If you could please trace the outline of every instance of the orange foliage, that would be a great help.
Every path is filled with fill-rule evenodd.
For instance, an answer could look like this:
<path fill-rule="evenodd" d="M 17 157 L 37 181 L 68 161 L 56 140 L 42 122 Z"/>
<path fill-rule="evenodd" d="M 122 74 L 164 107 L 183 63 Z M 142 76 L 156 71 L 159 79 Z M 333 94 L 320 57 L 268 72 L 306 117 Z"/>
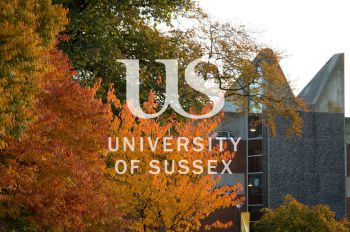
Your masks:
<path fill-rule="evenodd" d="M 241 186 L 226 186 L 219 188 L 213 188 L 219 179 L 205 173 L 198 175 L 192 173 L 167 175 L 163 171 L 158 175 L 151 175 L 144 169 L 150 160 L 187 160 L 190 164 L 195 160 L 202 160 L 205 171 L 208 160 L 222 160 L 233 159 L 234 154 L 229 152 L 219 152 L 218 148 L 208 151 L 208 140 L 203 139 L 204 150 L 196 153 L 190 145 L 187 152 L 175 150 L 165 154 L 161 145 L 154 151 L 145 146 L 143 151 L 106 153 L 106 141 L 110 133 L 118 137 L 149 137 L 156 139 L 170 136 L 192 138 L 197 137 L 208 138 L 219 122 L 220 116 L 211 119 L 178 121 L 173 116 L 166 119 L 138 119 L 131 114 L 126 105 L 122 105 L 111 90 L 108 96 L 108 105 L 94 98 L 99 85 L 92 88 L 84 88 L 70 78 L 76 74 L 68 64 L 68 60 L 59 50 L 51 50 L 49 62 L 54 67 L 52 71 L 43 77 L 43 88 L 33 109 L 36 119 L 19 139 L 12 138 L 7 140 L 8 148 L 0 152 L 0 188 L 1 192 L 0 218 L 15 218 L 24 217 L 31 222 L 33 227 L 43 230 L 47 226 L 55 230 L 78 231 L 89 229 L 93 231 L 121 231 L 126 228 L 136 231 L 150 231 L 154 230 L 171 231 L 195 231 L 202 227 L 202 220 L 218 208 L 231 206 L 245 199 L 237 199 L 237 193 L 241 190 Z M 141 160 L 141 170 L 135 174 L 116 175 L 113 162 L 117 159 L 131 160 L 136 159 Z M 144 104 L 144 108 L 150 113 L 157 107 L 154 94 L 150 93 L 149 101 Z M 207 228 L 220 227 L 231 227 L 232 223 L 225 224 L 217 222 Z M 119 114 L 113 118 L 111 105 Z M 113 168 L 106 168 L 106 158 Z M 210 106 L 202 111 L 206 113 Z M 194 167 L 189 165 L 190 171 Z"/>
<path fill-rule="evenodd" d="M 48 227 L 72 231 L 82 229 L 88 225 L 92 220 L 96 221 L 106 213 L 106 207 L 113 203 L 112 193 L 103 175 L 105 166 L 103 155 L 98 156 L 99 151 L 106 147 L 105 143 L 109 128 L 111 117 L 108 108 L 104 106 L 102 102 L 94 98 L 98 86 L 91 88 L 83 88 L 70 78 L 74 73 L 68 63 L 68 59 L 60 51 L 54 50 L 50 52 L 50 61 L 55 68 L 43 78 L 43 89 L 33 110 L 37 116 L 37 120 L 31 124 L 20 140 L 14 140 L 8 141 L 8 148 L 1 153 L 0 178 L 1 199 L 0 210 L 0 217 L 18 218 L 24 209 L 32 223 L 39 228 Z M 112 207 L 108 211 L 109 216 L 117 218 Z"/>
<path fill-rule="evenodd" d="M 54 47 L 55 36 L 63 29 L 64 25 L 68 23 L 66 16 L 66 10 L 61 6 L 52 4 L 51 0 L 13 0 L 9 1 L 0 1 L 0 103 L 0 149 L 6 149 L 5 139 L 9 137 L 20 137 L 22 133 L 34 116 L 32 109 L 35 105 L 36 97 L 41 90 L 41 79 L 44 74 L 49 72 L 50 66 L 46 64 L 49 51 Z"/>
<path fill-rule="evenodd" d="M 242 190 L 240 185 L 232 186 L 224 186 L 220 188 L 214 188 L 215 183 L 219 179 L 205 173 L 199 175 L 190 173 L 194 168 L 188 164 L 190 171 L 187 175 L 176 173 L 169 175 L 164 172 L 164 166 L 158 165 L 162 170 L 160 174 L 154 175 L 149 174 L 149 163 L 152 159 L 161 161 L 170 160 L 187 160 L 190 164 L 195 160 L 202 160 L 204 169 L 206 171 L 208 160 L 222 160 L 233 159 L 234 154 L 226 151 L 219 152 L 217 147 L 212 151 L 208 151 L 208 138 L 219 122 L 220 116 L 211 119 L 195 120 L 189 120 L 182 122 L 176 121 L 175 116 L 167 119 L 140 119 L 133 116 L 126 105 L 122 105 L 110 90 L 109 101 L 115 103 L 115 107 L 120 111 L 119 115 L 114 119 L 112 128 L 115 137 L 122 138 L 135 138 L 136 147 L 140 147 L 140 137 L 150 137 L 154 141 L 159 138 L 159 144 L 153 152 L 149 146 L 144 146 L 142 152 L 138 149 L 125 151 L 121 150 L 109 153 L 110 168 L 109 175 L 118 185 L 119 211 L 124 215 L 124 219 L 130 222 L 123 224 L 133 231 L 197 231 L 203 226 L 202 222 L 209 214 L 222 207 L 232 206 L 238 201 L 245 200 L 238 198 L 237 193 Z M 195 152 L 190 144 L 188 151 L 177 151 L 177 142 L 172 143 L 173 151 L 165 153 L 163 149 L 162 138 L 171 136 L 175 139 L 182 136 L 191 139 L 195 137 L 202 137 L 204 148 L 201 152 Z M 125 160 L 128 164 L 132 160 L 140 160 L 140 167 L 136 173 L 132 174 L 128 171 L 124 174 L 115 174 L 114 165 L 116 160 Z M 144 104 L 144 109 L 151 114 L 156 106 L 154 93 L 151 93 L 149 101 Z M 225 224 L 216 222 L 212 227 L 231 227 L 232 223 Z"/>

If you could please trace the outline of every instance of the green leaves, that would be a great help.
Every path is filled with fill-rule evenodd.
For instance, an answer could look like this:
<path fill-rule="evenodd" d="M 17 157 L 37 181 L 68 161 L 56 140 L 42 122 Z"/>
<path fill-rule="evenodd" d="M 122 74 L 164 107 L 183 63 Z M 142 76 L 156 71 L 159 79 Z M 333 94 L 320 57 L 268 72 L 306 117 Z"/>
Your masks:
<path fill-rule="evenodd" d="M 154 62 L 155 59 L 184 59 L 190 62 L 202 56 L 199 50 L 192 50 L 182 53 L 182 46 L 188 43 L 186 37 L 179 37 L 175 34 L 164 33 L 157 29 L 157 24 L 167 24 L 174 29 L 170 24 L 172 19 L 180 15 L 187 14 L 195 10 L 195 1 L 175 0 L 135 0 L 127 1 L 123 0 L 113 1 L 71 1 L 56 1 L 69 8 L 70 23 L 65 32 L 69 37 L 69 41 L 60 43 L 60 47 L 70 58 L 74 67 L 79 73 L 79 80 L 85 85 L 91 86 L 101 77 L 102 85 L 97 95 L 105 100 L 109 85 L 112 83 L 116 91 L 116 95 L 123 101 L 125 100 L 125 69 L 116 59 L 140 59 L 140 67 L 146 67 L 140 71 L 140 78 L 142 83 L 141 94 L 141 102 L 146 101 L 150 91 L 155 91 L 160 98 L 159 102 L 161 106 L 165 82 L 156 82 L 157 78 L 165 78 L 165 71 L 163 66 Z M 197 105 L 202 106 L 206 101 L 195 91 L 185 88 L 181 94 L 185 110 L 194 105 L 193 99 L 199 98 Z M 184 69 L 185 62 L 180 62 L 180 68 Z M 182 79 L 180 86 L 185 85 Z"/>
<path fill-rule="evenodd" d="M 49 65 L 45 57 L 50 49 L 54 46 L 55 37 L 67 21 L 65 17 L 65 10 L 61 7 L 52 5 L 50 0 L 27 0 L 25 1 L 1 1 L 0 4 L 0 106 L 0 150 L 6 146 L 5 140 L 9 137 L 19 137 L 29 122 L 33 117 L 31 110 L 36 99 L 36 95 L 40 90 L 42 76 L 49 70 Z"/>
<path fill-rule="evenodd" d="M 323 232 L 342 232 L 349 231 L 348 222 L 344 220 L 338 221 L 334 218 L 335 214 L 331 211 L 329 207 L 325 205 L 319 205 L 311 206 L 305 205 L 299 202 L 289 194 L 284 198 L 283 202 L 279 208 L 272 210 L 267 208 L 264 215 L 261 220 L 256 223 L 256 231 L 261 232 L 269 231 L 278 232 L 292 231 L 299 232 L 312 232 L 316 231 Z"/>

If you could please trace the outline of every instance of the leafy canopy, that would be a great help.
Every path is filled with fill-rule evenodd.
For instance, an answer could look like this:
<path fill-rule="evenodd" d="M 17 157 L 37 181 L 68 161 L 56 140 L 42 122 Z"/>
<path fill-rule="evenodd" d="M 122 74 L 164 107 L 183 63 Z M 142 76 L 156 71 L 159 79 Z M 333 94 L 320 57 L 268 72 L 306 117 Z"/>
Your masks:
<path fill-rule="evenodd" d="M 111 114 L 108 107 L 94 97 L 98 86 L 91 88 L 84 88 L 70 78 L 74 73 L 68 63 L 68 58 L 54 48 L 48 58 L 54 68 L 43 77 L 43 89 L 38 95 L 38 99 L 33 109 L 37 117 L 23 134 L 20 140 L 15 138 L 8 141 L 7 149 L 0 152 L 0 191 L 1 195 L 0 212 L 0 220 L 7 229 L 24 230 L 23 226 L 43 231 L 47 228 L 57 231 L 81 231 L 98 223 L 106 224 L 118 221 L 118 215 L 113 207 L 116 199 L 112 187 L 104 176 L 105 165 L 101 150 L 105 149 L 111 118 Z M 22 227 L 21 221 L 26 222 Z"/>
<path fill-rule="evenodd" d="M 264 215 L 261 220 L 257 222 L 255 226 L 257 232 L 265 232 L 265 231 L 282 232 L 292 231 L 299 232 L 312 232 L 316 231 L 321 232 L 342 232 L 349 231 L 349 226 L 348 222 L 344 220 L 338 221 L 334 218 L 335 214 L 331 211 L 329 207 L 324 205 L 319 205 L 311 206 L 305 205 L 299 202 L 290 195 L 287 195 L 284 199 L 280 207 L 274 210 L 270 209 L 266 209 Z"/>
<path fill-rule="evenodd" d="M 198 111 L 208 103 L 210 99 L 189 87 L 184 80 L 184 70 L 190 62 L 203 56 L 207 58 L 208 62 L 198 66 L 198 72 L 202 72 L 205 79 L 219 83 L 221 88 L 226 90 L 226 99 L 245 109 L 249 108 L 262 112 L 267 116 L 262 118 L 270 127 L 270 131 L 273 136 L 276 131 L 275 121 L 279 115 L 290 121 L 290 125 L 287 129 L 287 135 L 295 133 L 300 135 L 303 124 L 298 110 L 306 110 L 302 102 L 294 96 L 278 64 L 278 55 L 266 53 L 266 59 L 260 60 L 254 58 L 260 56 L 263 46 L 253 39 L 245 27 L 224 23 L 214 22 L 201 11 L 195 0 L 187 1 L 180 0 L 170 1 L 152 1 L 146 0 L 115 1 L 56 0 L 69 9 L 69 15 L 70 23 L 64 32 L 68 37 L 68 41 L 59 45 L 67 53 L 79 75 L 75 78 L 85 85 L 92 85 L 101 77 L 102 83 L 98 94 L 105 102 L 110 83 L 114 85 L 115 93 L 120 100 L 125 101 L 125 67 L 117 59 L 140 59 L 141 102 L 146 102 L 150 91 L 154 91 L 157 96 L 158 107 L 161 107 L 164 102 L 165 80 L 166 75 L 164 67 L 154 59 L 179 59 L 179 99 L 184 109 L 188 111 L 192 108 Z M 172 113 L 169 109 L 168 115 Z"/>
<path fill-rule="evenodd" d="M 0 1 L 0 103 L 0 149 L 5 147 L 5 138 L 11 136 L 19 137 L 22 132 L 33 116 L 31 110 L 34 106 L 36 95 L 41 89 L 41 78 L 49 69 L 46 59 L 48 52 L 54 45 L 55 37 L 67 22 L 65 15 L 67 11 L 60 6 L 52 5 L 50 0 L 11 0 L 11 1 Z"/>
<path fill-rule="evenodd" d="M 133 231 L 198 231 L 202 228 L 227 228 L 232 226 L 232 222 L 224 223 L 217 221 L 211 225 L 202 225 L 203 219 L 218 209 L 235 205 L 239 201 L 244 201 L 237 194 L 243 190 L 240 184 L 233 186 L 223 186 L 219 188 L 214 188 L 219 180 L 205 171 L 201 174 L 192 174 L 193 168 L 192 164 L 194 160 L 203 160 L 203 170 L 207 170 L 207 160 L 226 160 L 234 158 L 234 153 L 226 151 L 220 153 L 218 148 L 209 152 L 208 145 L 209 141 L 205 139 L 209 137 L 211 132 L 215 129 L 220 118 L 219 116 L 213 119 L 178 121 L 172 116 L 163 124 L 159 118 L 153 119 L 138 119 L 132 115 L 125 104 L 122 105 L 111 91 L 109 99 L 121 112 L 113 119 L 112 134 L 120 140 L 127 137 L 130 142 L 134 136 L 136 143 L 135 151 L 121 149 L 108 154 L 107 163 L 111 170 L 107 174 L 115 183 L 118 187 L 118 197 L 120 201 L 118 207 L 119 211 L 124 217 L 126 221 L 123 225 Z M 196 152 L 190 144 L 188 151 L 177 151 L 177 137 L 185 137 L 190 140 L 196 137 L 202 137 L 204 149 L 200 152 Z M 115 164 L 116 160 L 124 160 L 128 164 L 133 160 L 140 160 L 138 171 L 133 174 L 129 170 L 124 174 L 118 175 L 115 171 Z M 177 163 L 182 160 L 188 160 L 189 171 L 184 174 L 178 173 L 179 167 L 174 165 L 176 171 L 172 174 L 166 174 L 163 162 L 168 161 L 172 167 L 172 162 Z M 154 142 L 159 138 L 158 145 L 153 152 L 151 147 L 145 145 L 140 152 L 140 137 L 150 137 Z M 149 172 L 149 162 L 158 159 L 161 170 L 159 174 L 153 176 Z M 170 146 L 173 151 L 164 153 L 162 137 L 172 137 L 175 142 Z M 154 112 L 156 104 L 153 93 L 143 107 L 150 113 Z"/>

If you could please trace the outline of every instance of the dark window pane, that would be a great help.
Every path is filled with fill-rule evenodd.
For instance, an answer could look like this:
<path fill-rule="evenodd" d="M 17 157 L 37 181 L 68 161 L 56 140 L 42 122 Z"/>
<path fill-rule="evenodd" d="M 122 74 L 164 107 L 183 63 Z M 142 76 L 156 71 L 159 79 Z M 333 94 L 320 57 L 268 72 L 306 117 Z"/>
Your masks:
<path fill-rule="evenodd" d="M 261 194 L 257 194 L 253 195 L 249 195 L 249 204 L 256 205 L 264 204 L 263 203 L 263 195 Z"/>
<path fill-rule="evenodd" d="M 248 156 L 251 155 L 258 155 L 262 154 L 262 140 L 258 139 L 256 140 L 249 140 L 248 143 Z"/>
<path fill-rule="evenodd" d="M 252 221 L 256 221 L 260 220 L 262 216 L 262 212 L 259 211 L 264 207 L 256 206 L 250 206 L 249 208 L 248 206 L 248 210 L 250 213 L 250 220 Z"/>
<path fill-rule="evenodd" d="M 263 204 L 263 200 L 262 181 L 262 174 L 249 174 L 248 177 L 248 201 L 250 205 L 255 204 Z"/>
<path fill-rule="evenodd" d="M 248 157 L 248 172 L 262 172 L 262 156 L 255 156 L 253 157 Z"/>
<path fill-rule="evenodd" d="M 248 177 L 248 186 L 254 188 L 262 188 L 262 174 L 249 174 Z"/>

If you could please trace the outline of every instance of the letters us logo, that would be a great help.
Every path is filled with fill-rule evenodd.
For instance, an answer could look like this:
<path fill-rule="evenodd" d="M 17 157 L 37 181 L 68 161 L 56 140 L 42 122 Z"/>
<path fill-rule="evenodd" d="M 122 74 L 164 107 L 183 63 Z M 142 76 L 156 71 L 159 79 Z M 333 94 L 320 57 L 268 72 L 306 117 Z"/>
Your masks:
<path fill-rule="evenodd" d="M 211 98 L 215 99 L 213 102 L 213 107 L 210 112 L 203 115 L 194 115 L 184 111 L 179 102 L 178 87 L 178 59 L 158 59 L 155 61 L 165 65 L 166 77 L 166 86 L 165 101 L 163 107 L 159 112 L 152 114 L 148 114 L 143 111 L 140 105 L 139 96 L 140 81 L 139 80 L 139 60 L 135 59 L 120 59 L 117 61 L 123 63 L 126 67 L 126 100 L 131 113 L 137 117 L 147 119 L 157 117 L 165 111 L 169 105 L 174 109 L 174 111 L 183 116 L 188 118 L 197 119 L 209 118 L 220 112 L 224 105 L 225 100 L 224 96 L 225 92 L 219 88 L 217 84 L 213 83 L 210 87 L 206 86 L 206 81 L 195 72 L 195 68 L 197 64 L 205 61 L 201 58 L 191 62 L 185 70 L 185 81 L 194 89 L 206 95 Z"/>

